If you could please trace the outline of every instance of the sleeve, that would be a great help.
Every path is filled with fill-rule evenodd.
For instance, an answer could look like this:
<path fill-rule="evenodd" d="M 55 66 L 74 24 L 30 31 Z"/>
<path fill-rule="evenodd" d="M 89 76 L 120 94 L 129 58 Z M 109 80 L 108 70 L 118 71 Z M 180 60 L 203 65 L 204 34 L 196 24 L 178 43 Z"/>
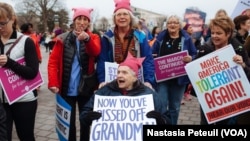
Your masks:
<path fill-rule="evenodd" d="M 63 47 L 62 47 L 63 45 L 61 41 L 57 40 L 53 49 L 53 50 L 50 55 L 48 61 L 48 65 L 47 69 L 48 73 L 48 87 L 56 86 L 56 87 L 60 88 L 61 71 L 62 71 L 60 67 L 61 67 L 60 64 L 62 63 L 61 60 L 62 62 Z"/>
<path fill-rule="evenodd" d="M 91 33 L 92 32 L 88 32 L 88 33 L 90 37 L 90 39 L 86 42 L 87 52 L 91 57 L 91 55 L 95 57 L 96 57 L 100 54 L 101 48 L 100 38 L 99 35 Z"/>
<path fill-rule="evenodd" d="M 106 37 L 102 37 L 101 42 L 101 51 L 97 61 L 97 71 L 98 79 L 99 83 L 101 83 L 105 81 L 105 62 L 111 62 L 113 61 L 112 58 L 110 58 L 108 57 L 113 55 L 111 53 L 113 52 L 108 48 L 112 48 L 112 47 L 111 43 L 109 43 L 107 38 Z"/>
<path fill-rule="evenodd" d="M 8 60 L 5 66 L 3 66 L 9 68 L 13 71 L 18 75 L 24 78 L 25 79 L 31 79 L 35 78 L 39 70 L 39 64 L 38 57 L 36 51 L 35 45 L 32 39 L 31 38 L 27 38 L 25 42 L 24 53 L 25 51 L 24 56 L 26 64 L 25 66 L 20 64 L 14 60 L 10 58 L 8 58 Z"/>
<path fill-rule="evenodd" d="M 143 43 L 140 44 L 141 53 L 141 57 L 145 57 L 145 59 L 143 63 L 143 70 L 144 82 L 148 82 L 152 85 L 154 86 L 155 85 L 154 74 L 155 70 L 154 63 L 154 59 L 152 55 L 152 51 L 148 43 L 146 38 L 144 38 Z"/>

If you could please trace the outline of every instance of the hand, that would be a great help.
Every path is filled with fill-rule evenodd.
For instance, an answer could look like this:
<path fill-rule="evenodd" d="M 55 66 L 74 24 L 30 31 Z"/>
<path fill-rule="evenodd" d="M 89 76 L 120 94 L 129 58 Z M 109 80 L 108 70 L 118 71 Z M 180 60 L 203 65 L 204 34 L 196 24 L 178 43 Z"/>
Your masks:
<path fill-rule="evenodd" d="M 55 87 L 50 87 L 49 90 L 53 93 L 55 94 L 59 92 L 59 88 Z"/>
<path fill-rule="evenodd" d="M 167 123 L 165 119 L 162 117 L 161 113 L 158 112 L 153 110 L 153 111 L 148 112 L 146 115 L 148 118 L 155 118 L 156 120 L 157 125 L 160 125 L 169 124 L 171 123 Z"/>
<path fill-rule="evenodd" d="M 245 65 L 245 62 L 244 64 L 242 56 L 238 55 L 234 55 L 236 56 L 233 56 L 233 61 L 238 64 L 240 64 L 244 69 Z"/>
<path fill-rule="evenodd" d="M 183 62 L 188 63 L 192 61 L 192 57 L 189 55 L 183 57 Z"/>
<path fill-rule="evenodd" d="M 98 87 L 98 89 L 99 89 L 106 85 L 108 83 L 106 82 L 101 82 Z"/>
<path fill-rule="evenodd" d="M 83 120 L 84 120 L 88 123 L 89 123 L 90 125 L 93 120 L 97 120 L 103 115 L 101 113 L 93 111 L 89 111 L 91 112 L 88 112 Z"/>
<path fill-rule="evenodd" d="M 7 62 L 8 58 L 6 55 L 0 55 L 0 66 L 4 66 Z"/>
<path fill-rule="evenodd" d="M 144 85 L 152 89 L 153 89 L 152 85 L 148 82 L 144 82 Z"/>
<path fill-rule="evenodd" d="M 79 33 L 77 37 L 79 41 L 80 40 L 88 41 L 89 37 L 89 35 L 84 31 L 83 31 Z"/>

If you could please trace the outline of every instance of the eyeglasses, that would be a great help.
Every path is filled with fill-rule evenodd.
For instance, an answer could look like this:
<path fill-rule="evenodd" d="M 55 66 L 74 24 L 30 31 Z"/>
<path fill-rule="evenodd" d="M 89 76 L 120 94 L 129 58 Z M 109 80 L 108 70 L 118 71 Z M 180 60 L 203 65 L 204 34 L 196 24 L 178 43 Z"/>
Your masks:
<path fill-rule="evenodd" d="M 5 22 L 0 22 L 0 27 L 2 28 L 7 25 L 10 20 L 9 20 Z"/>
<path fill-rule="evenodd" d="M 117 13 L 116 16 L 119 17 L 123 16 L 126 17 L 130 15 L 127 13 Z"/>
<path fill-rule="evenodd" d="M 172 24 L 176 25 L 180 23 L 178 22 L 170 22 L 166 24 L 170 25 Z"/>

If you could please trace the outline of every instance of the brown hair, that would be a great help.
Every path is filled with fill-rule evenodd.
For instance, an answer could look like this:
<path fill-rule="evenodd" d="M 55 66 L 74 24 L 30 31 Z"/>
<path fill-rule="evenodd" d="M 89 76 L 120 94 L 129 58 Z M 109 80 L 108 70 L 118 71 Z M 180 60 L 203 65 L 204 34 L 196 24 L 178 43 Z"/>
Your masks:
<path fill-rule="evenodd" d="M 219 27 L 224 31 L 225 31 L 226 34 L 231 35 L 229 36 L 231 39 L 234 29 L 234 24 L 231 18 L 227 16 L 222 16 L 224 17 L 219 17 L 215 18 L 210 21 L 209 28 L 211 29 L 215 26 Z"/>
<path fill-rule="evenodd" d="M 248 19 L 249 21 L 250 18 L 250 17 L 249 17 L 246 15 L 240 15 L 236 17 L 235 17 L 233 21 L 234 21 L 236 31 L 237 29 L 238 31 L 241 27 L 240 26 L 241 24 L 245 24 Z"/>
<path fill-rule="evenodd" d="M 17 28 L 17 24 L 16 15 L 14 10 L 12 6 L 6 3 L 2 2 L 0 2 L 0 19 L 10 19 L 8 20 L 14 19 L 14 22 L 12 26 L 15 31 Z"/>

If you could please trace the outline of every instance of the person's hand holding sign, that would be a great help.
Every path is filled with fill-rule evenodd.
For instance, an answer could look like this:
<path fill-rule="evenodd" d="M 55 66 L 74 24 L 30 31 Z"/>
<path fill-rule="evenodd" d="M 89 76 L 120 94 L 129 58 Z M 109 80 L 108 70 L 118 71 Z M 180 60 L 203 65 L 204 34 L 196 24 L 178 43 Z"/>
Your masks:
<path fill-rule="evenodd" d="M 157 125 L 163 125 L 167 124 L 170 125 L 171 121 L 170 123 L 170 119 L 165 120 L 162 115 L 162 114 L 158 112 L 153 110 L 154 111 L 151 111 L 146 114 L 147 118 L 155 118 Z"/>
<path fill-rule="evenodd" d="M 87 121 L 85 122 L 88 123 L 90 125 L 91 124 L 93 120 L 97 120 L 103 115 L 101 113 L 93 111 L 89 111 L 86 115 L 85 117 L 81 118 L 81 122 L 83 120 Z"/>

